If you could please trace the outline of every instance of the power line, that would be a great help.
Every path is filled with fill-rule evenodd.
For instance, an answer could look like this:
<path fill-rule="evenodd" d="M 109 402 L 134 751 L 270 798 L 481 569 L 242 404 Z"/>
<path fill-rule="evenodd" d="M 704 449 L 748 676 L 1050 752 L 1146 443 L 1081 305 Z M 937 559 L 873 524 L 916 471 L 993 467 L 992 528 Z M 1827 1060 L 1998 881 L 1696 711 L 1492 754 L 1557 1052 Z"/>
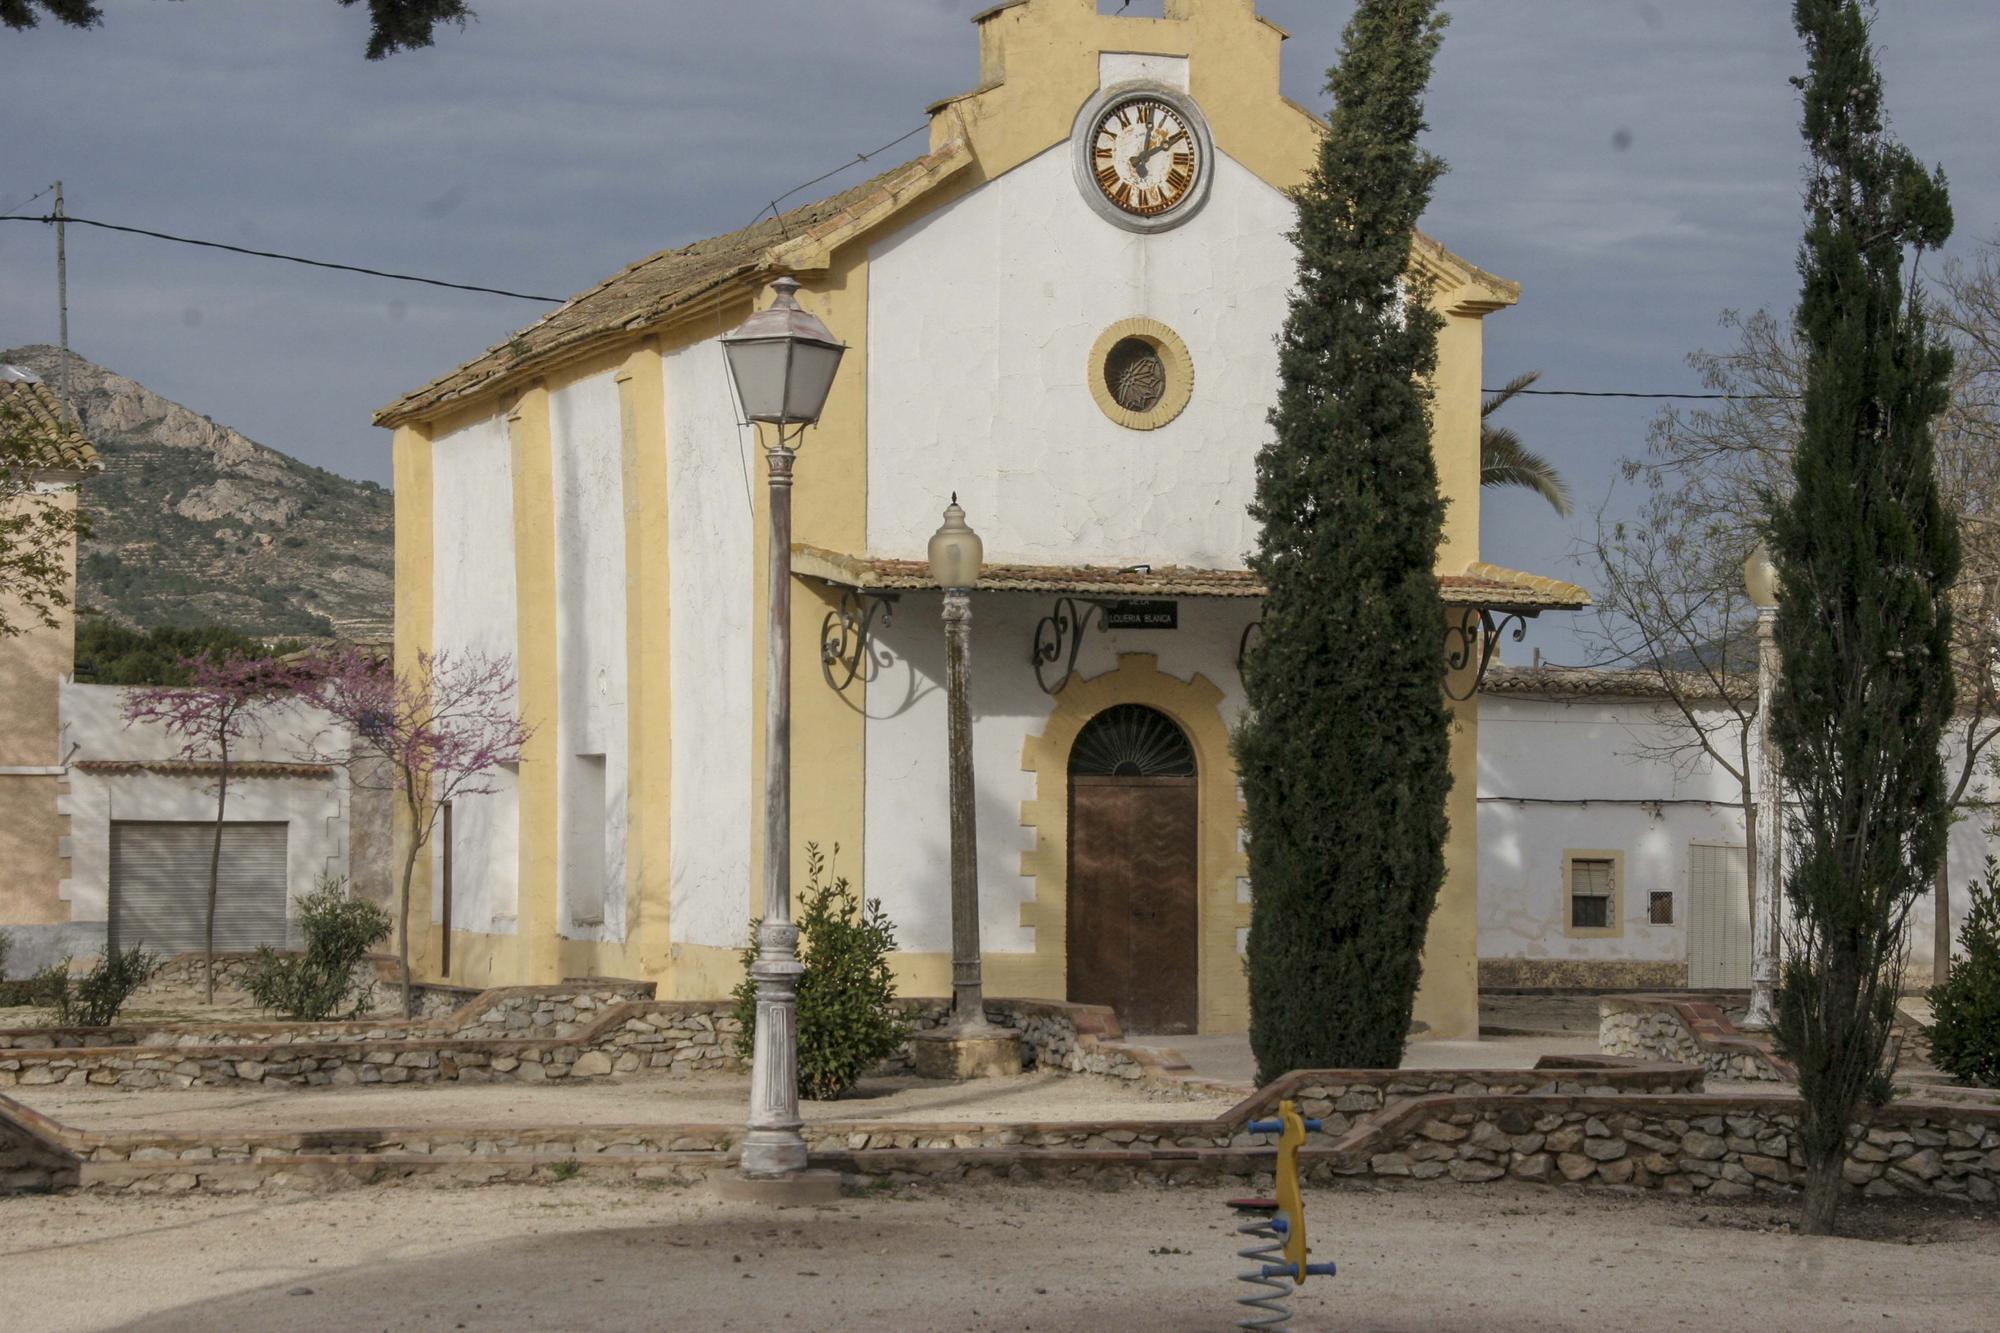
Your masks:
<path fill-rule="evenodd" d="M 62 220 L 67 224 L 88 226 L 110 231 L 139 235 L 175 243 L 288 262 L 309 266 L 437 287 L 551 304 L 559 303 L 566 298 L 530 294 L 504 289 L 454 282 L 251 248 L 96 220 L 65 214 Z M 0 221 L 54 223 L 55 215 L 0 214 Z"/>
<path fill-rule="evenodd" d="M 52 183 L 35 194 L 8 206 L 4 209 L 0 209 L 0 213 L 12 213 L 21 208 L 48 194 L 56 188 L 56 183 Z"/>
<path fill-rule="evenodd" d="M 443 280 L 259 249 L 64 214 L 63 222 L 198 247 L 404 282 L 556 305 L 567 298 L 524 293 L 507 289 Z M 1514 389 L 1515 396 L 1653 400 L 1710 400 L 1733 401 L 1772 400 L 1796 401 L 1798 396 L 1772 393 L 1654 392 L 1607 390 L 1530 389 Z M 858 162 L 864 162 L 900 144 L 927 127 L 920 126 L 906 134 L 775 197 L 752 221 L 752 225 L 768 213 L 775 215 L 780 202 L 826 180 Z M 0 214 L 0 221 L 55 223 L 55 215 Z M 53 185 L 22 203 L 30 203 L 53 189 Z M 1488 388 L 1480 392 L 1494 395 L 1504 390 Z"/>
<path fill-rule="evenodd" d="M 1521 396 L 1546 396 L 1590 398 L 1655 399 L 1727 400 L 1775 400 L 1798 401 L 1799 395 L 1769 393 L 1671 392 L 1653 392 L 1540 389 L 1516 389 L 1513 394 Z M 1482 393 L 1497 394 L 1505 390 L 1487 388 Z"/>
<path fill-rule="evenodd" d="M 805 182 L 774 198 L 750 220 L 746 227 L 754 225 L 766 215 L 778 216 L 778 205 L 785 200 L 850 168 L 858 163 L 865 162 L 897 146 L 930 127 L 927 122 L 866 153 L 857 153 L 852 160 Z"/>

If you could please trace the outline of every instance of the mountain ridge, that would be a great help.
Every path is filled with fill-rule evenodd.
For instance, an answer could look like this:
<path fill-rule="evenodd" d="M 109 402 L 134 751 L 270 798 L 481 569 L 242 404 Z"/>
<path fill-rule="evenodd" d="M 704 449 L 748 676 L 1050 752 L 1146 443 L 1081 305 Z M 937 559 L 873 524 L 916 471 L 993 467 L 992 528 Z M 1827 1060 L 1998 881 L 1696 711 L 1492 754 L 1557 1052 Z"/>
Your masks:
<path fill-rule="evenodd" d="M 99 452 L 105 471 L 82 484 L 82 506 L 92 529 L 78 551 L 78 605 L 136 628 L 221 624 L 255 637 L 301 636 L 382 639 L 393 625 L 393 503 L 390 491 L 300 462 L 73 352 L 69 354 L 69 392 L 82 428 Z M 62 385 L 63 352 L 49 345 L 31 344 L 0 351 L 0 362 L 23 366 L 53 386 Z"/>

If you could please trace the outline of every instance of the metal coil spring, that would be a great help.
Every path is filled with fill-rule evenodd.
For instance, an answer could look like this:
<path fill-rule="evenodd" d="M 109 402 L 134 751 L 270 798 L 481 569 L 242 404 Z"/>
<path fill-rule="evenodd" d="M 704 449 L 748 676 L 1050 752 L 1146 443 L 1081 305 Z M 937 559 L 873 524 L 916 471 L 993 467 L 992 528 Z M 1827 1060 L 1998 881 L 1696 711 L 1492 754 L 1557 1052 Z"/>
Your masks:
<path fill-rule="evenodd" d="M 1287 1282 L 1269 1275 L 1273 1266 L 1280 1272 L 1286 1271 L 1282 1254 L 1284 1238 L 1268 1218 L 1255 1218 L 1238 1226 L 1239 1235 L 1255 1237 L 1262 1243 L 1239 1249 L 1238 1257 L 1254 1262 L 1254 1267 L 1239 1274 L 1237 1280 L 1264 1289 L 1258 1293 L 1239 1297 L 1236 1303 L 1257 1312 L 1237 1322 L 1236 1327 L 1254 1329 L 1286 1327 L 1292 1317 L 1292 1311 L 1278 1300 L 1289 1290 Z"/>

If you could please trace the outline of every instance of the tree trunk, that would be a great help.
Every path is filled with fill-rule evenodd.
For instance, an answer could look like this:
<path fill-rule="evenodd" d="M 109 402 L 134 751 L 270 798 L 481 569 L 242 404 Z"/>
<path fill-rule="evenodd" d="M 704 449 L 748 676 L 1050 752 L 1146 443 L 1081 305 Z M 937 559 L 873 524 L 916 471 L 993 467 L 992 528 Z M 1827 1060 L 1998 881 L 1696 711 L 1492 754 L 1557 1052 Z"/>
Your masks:
<path fill-rule="evenodd" d="M 204 950 L 205 989 L 204 1004 L 211 1006 L 214 1002 L 214 932 L 219 890 L 219 865 L 224 827 L 228 764 L 228 750 L 226 740 L 221 749 L 221 772 L 218 782 L 218 797 L 208 882 Z"/>
<path fill-rule="evenodd" d="M 1951 967 L 1952 933 L 1949 880 L 1949 855 L 1940 856 L 1935 875 L 1934 909 L 1935 913 L 1933 983 L 1941 986 L 1947 981 Z"/>
<path fill-rule="evenodd" d="M 413 997 L 410 958 L 409 925 L 411 893 L 415 861 L 422 844 L 415 839 L 413 831 L 411 846 L 406 856 L 399 897 L 399 956 L 403 1014 L 405 1018 L 414 1017 Z"/>
<path fill-rule="evenodd" d="M 1844 1186 L 1843 1171 L 1845 1150 L 1837 1149 L 1822 1160 L 1807 1159 L 1803 1216 L 1803 1233 L 1810 1235 L 1831 1235 Z"/>

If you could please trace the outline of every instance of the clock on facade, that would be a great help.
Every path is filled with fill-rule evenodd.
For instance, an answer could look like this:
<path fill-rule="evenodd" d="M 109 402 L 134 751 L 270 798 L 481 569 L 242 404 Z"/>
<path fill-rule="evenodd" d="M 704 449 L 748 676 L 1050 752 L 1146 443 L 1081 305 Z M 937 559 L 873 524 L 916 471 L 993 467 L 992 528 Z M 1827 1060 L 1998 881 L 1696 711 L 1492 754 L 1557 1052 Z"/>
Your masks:
<path fill-rule="evenodd" d="M 1190 98 L 1176 90 L 1147 83 L 1126 83 L 1102 90 L 1083 107 L 1072 130 L 1073 158 L 1078 186 L 1096 212 L 1127 230 L 1146 232 L 1165 230 L 1188 220 L 1205 202 L 1212 176 L 1213 148 L 1206 121 Z"/>

